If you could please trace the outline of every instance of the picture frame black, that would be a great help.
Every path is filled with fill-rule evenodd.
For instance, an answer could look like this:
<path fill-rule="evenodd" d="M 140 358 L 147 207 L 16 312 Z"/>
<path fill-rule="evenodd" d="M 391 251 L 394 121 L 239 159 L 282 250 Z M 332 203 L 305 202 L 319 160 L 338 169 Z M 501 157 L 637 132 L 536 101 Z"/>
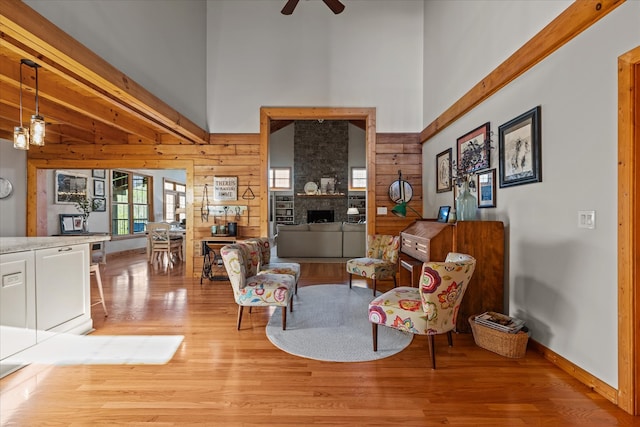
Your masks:
<path fill-rule="evenodd" d="M 477 194 L 478 202 L 478 208 L 489 208 L 496 207 L 496 168 L 480 172 L 477 174 L 478 188 Z"/>
<path fill-rule="evenodd" d="M 537 106 L 505 123 L 499 127 L 499 162 L 500 188 L 538 182 L 542 182 L 541 151 L 541 106 Z"/>
<path fill-rule="evenodd" d="M 93 194 L 94 196 L 103 197 L 105 196 L 105 181 L 96 179 L 93 179 Z"/>
<path fill-rule="evenodd" d="M 73 234 L 83 234 L 83 219 L 82 215 L 78 214 L 59 214 L 60 234 L 64 235 Z"/>
<path fill-rule="evenodd" d="M 436 155 L 436 193 L 444 193 L 452 190 L 452 148 L 449 148 Z"/>
<path fill-rule="evenodd" d="M 96 197 L 98 198 L 93 198 L 93 211 L 98 212 L 106 212 L 106 198 L 102 197 Z"/>
<path fill-rule="evenodd" d="M 92 172 L 92 177 L 104 179 L 106 178 L 106 173 L 105 169 L 93 169 Z"/>
<path fill-rule="evenodd" d="M 462 136 L 457 139 L 457 163 L 458 173 L 470 174 L 476 171 L 486 169 L 490 167 L 490 149 L 485 142 L 491 137 L 490 122 L 487 122 Z"/>

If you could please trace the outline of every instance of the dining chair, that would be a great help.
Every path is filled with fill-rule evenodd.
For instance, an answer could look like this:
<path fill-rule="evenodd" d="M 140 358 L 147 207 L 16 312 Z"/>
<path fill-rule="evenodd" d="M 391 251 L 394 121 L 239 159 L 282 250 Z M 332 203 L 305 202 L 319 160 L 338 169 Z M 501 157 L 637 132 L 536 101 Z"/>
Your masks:
<path fill-rule="evenodd" d="M 171 225 L 166 222 L 147 223 L 149 255 L 149 263 L 153 264 L 156 269 L 166 256 L 169 267 L 173 267 L 174 256 L 181 261 L 183 260 L 182 248 L 183 246 L 183 237 L 179 236 L 171 235 L 170 231 Z"/>

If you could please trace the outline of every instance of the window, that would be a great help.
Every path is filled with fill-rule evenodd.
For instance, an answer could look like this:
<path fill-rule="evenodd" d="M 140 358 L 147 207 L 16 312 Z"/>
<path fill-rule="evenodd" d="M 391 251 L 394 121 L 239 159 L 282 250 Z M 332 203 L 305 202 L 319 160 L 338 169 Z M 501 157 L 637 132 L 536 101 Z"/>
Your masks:
<path fill-rule="evenodd" d="M 351 170 L 351 184 L 350 188 L 355 189 L 366 189 L 367 183 L 367 172 L 365 167 L 352 167 Z"/>
<path fill-rule="evenodd" d="M 291 175 L 291 167 L 277 167 L 275 168 L 270 168 L 269 173 L 269 186 L 270 190 L 292 190 Z"/>
<path fill-rule="evenodd" d="M 113 236 L 123 236 L 144 233 L 146 224 L 149 220 L 149 213 L 151 210 L 151 199 L 152 177 L 146 176 L 123 171 L 114 170 L 112 173 L 112 219 L 111 232 Z"/>
<path fill-rule="evenodd" d="M 186 219 L 186 187 L 184 184 L 168 180 L 164 180 L 164 217 L 166 222 L 181 221 Z"/>

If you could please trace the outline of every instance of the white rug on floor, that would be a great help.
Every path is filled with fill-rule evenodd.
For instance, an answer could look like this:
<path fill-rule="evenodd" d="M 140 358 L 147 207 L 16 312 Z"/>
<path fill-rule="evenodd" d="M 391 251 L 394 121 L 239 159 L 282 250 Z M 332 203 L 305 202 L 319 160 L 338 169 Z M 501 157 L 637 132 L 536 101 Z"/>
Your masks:
<path fill-rule="evenodd" d="M 95 364 L 164 364 L 169 362 L 183 340 L 184 336 L 178 335 L 161 336 L 157 335 L 103 336 L 91 336 L 67 334 L 59 334 L 2 361 L 2 365 L 25 364 L 34 363 L 58 365 Z"/>
<path fill-rule="evenodd" d="M 378 352 L 372 350 L 372 326 L 368 319 L 368 304 L 373 298 L 371 289 L 355 286 L 350 289 L 347 283 L 343 285 L 320 285 L 300 287 L 294 299 L 294 312 L 287 312 L 287 329 L 282 331 L 282 309 L 275 310 L 266 327 L 266 333 L 270 341 L 277 347 L 290 354 L 312 359 L 337 362 L 355 362 L 375 360 L 385 358 L 400 352 L 411 343 L 413 335 L 385 327 L 378 327 Z"/>

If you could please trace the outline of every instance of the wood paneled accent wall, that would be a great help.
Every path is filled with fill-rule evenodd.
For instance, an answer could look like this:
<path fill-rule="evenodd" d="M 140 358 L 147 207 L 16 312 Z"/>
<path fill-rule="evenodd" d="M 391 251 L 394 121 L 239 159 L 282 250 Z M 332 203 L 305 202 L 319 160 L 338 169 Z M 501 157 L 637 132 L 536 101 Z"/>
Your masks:
<path fill-rule="evenodd" d="M 90 169 L 99 168 L 114 169 L 118 168 L 131 169 L 141 168 L 152 169 L 185 169 L 187 173 L 187 214 L 188 222 L 186 271 L 191 271 L 194 277 L 199 277 L 202 269 L 201 240 L 210 237 L 210 228 L 214 223 L 214 216 L 210 214 L 207 222 L 203 221 L 201 214 L 205 184 L 209 184 L 209 203 L 214 206 L 212 184 L 214 176 L 238 176 L 238 200 L 234 202 L 216 203 L 222 205 L 245 205 L 249 208 L 238 223 L 238 234 L 243 237 L 254 237 L 262 235 L 262 227 L 268 219 L 261 216 L 261 210 L 267 211 L 267 199 L 259 197 L 267 187 L 266 174 L 261 174 L 261 143 L 259 134 L 210 134 L 209 144 L 183 144 L 179 142 L 156 144 L 105 144 L 48 142 L 44 147 L 31 149 L 28 154 L 28 235 L 38 235 L 39 226 L 47 219 L 41 206 L 46 205 L 46 197 L 41 197 L 49 190 L 38 184 L 38 169 Z M 414 189 L 414 197 L 410 205 L 420 212 L 422 208 L 422 188 L 421 147 L 418 134 L 380 134 L 373 138 L 374 146 L 370 148 L 375 155 L 368 159 L 368 167 L 375 172 L 373 196 L 376 206 L 386 206 L 389 211 L 388 215 L 376 217 L 376 232 L 398 234 L 413 218 L 404 219 L 393 216 L 390 211 L 393 204 L 388 197 L 388 186 L 397 176 L 397 170 L 402 169 L 404 179 L 410 182 Z M 246 200 L 241 197 L 249 186 L 256 197 L 252 200 Z"/>

